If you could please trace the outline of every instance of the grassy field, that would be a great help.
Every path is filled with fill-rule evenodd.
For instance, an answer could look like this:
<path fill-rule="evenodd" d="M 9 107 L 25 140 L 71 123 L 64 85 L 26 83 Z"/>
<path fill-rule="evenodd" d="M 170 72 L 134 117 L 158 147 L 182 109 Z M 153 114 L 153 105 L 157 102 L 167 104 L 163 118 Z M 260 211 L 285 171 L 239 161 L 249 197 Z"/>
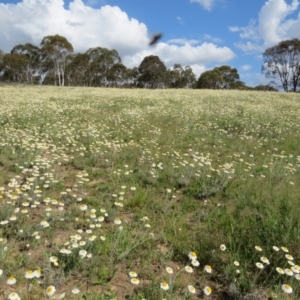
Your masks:
<path fill-rule="evenodd" d="M 284 93 L 190 90 L 143 90 L 1 86 L 0 94 L 0 299 L 83 299 L 94 300 L 115 299 L 148 300 L 173 299 L 242 299 L 246 300 L 287 299 L 300 299 L 300 173 L 300 94 Z"/>

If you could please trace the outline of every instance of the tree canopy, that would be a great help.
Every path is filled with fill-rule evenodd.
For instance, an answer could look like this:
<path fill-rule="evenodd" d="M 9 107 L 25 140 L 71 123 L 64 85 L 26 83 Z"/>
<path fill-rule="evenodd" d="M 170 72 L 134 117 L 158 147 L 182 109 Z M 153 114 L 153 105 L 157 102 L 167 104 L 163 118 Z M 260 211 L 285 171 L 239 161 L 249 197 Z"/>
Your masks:
<path fill-rule="evenodd" d="M 216 69 L 206 71 L 201 74 L 197 82 L 197 88 L 202 89 L 217 89 L 222 87 L 223 83 L 222 73 L 218 69 L 214 68 Z"/>
<path fill-rule="evenodd" d="M 152 88 L 164 87 L 163 86 L 165 83 L 166 71 L 166 67 L 163 62 L 162 62 L 158 56 L 150 55 L 151 56 L 146 56 L 141 63 L 138 68 L 139 74 L 139 82 L 140 86 Z"/>
<path fill-rule="evenodd" d="M 89 58 L 89 66 L 87 70 L 87 74 L 91 85 L 102 86 L 108 86 L 108 76 L 112 76 L 110 71 L 114 64 L 121 63 L 121 59 L 117 51 L 113 49 L 114 50 L 109 50 L 105 48 L 99 47 L 94 48 L 90 48 L 86 53 Z"/>
<path fill-rule="evenodd" d="M 41 43 L 41 47 L 42 61 L 49 66 L 52 64 L 54 74 L 55 86 L 56 84 L 56 79 L 58 79 L 58 86 L 64 86 L 64 82 L 65 76 L 64 76 L 66 64 L 66 60 L 67 56 L 73 52 L 73 47 L 65 37 L 58 35 L 54 35 L 52 36 L 48 36 L 44 37 Z"/>
<path fill-rule="evenodd" d="M 237 86 L 241 87 L 239 80 L 240 77 L 236 68 L 233 68 L 227 65 L 222 65 L 224 66 L 217 67 L 212 70 L 207 71 L 201 74 L 197 82 L 197 83 L 196 87 L 202 89 L 229 89 L 236 88 Z"/>
<path fill-rule="evenodd" d="M 236 68 L 233 68 L 227 65 L 223 65 L 223 66 L 216 68 L 220 71 L 223 81 L 223 86 L 221 87 L 229 89 L 233 87 L 236 81 L 237 81 L 241 78 L 240 77 Z"/>
<path fill-rule="evenodd" d="M 296 92 L 297 86 L 300 86 L 300 40 L 295 38 L 295 39 L 281 41 L 276 45 L 272 47 L 266 49 L 263 55 L 263 62 L 262 71 L 266 78 L 279 79 L 281 83 L 281 87 L 286 91 L 292 90 L 290 91 Z"/>
<path fill-rule="evenodd" d="M 29 43 L 27 43 L 24 45 L 20 44 L 15 46 L 11 51 L 12 54 L 19 54 L 19 56 L 25 56 L 27 61 L 26 66 L 24 71 L 26 76 L 26 83 L 29 84 L 34 82 L 35 75 L 38 74 L 39 70 L 39 64 L 41 52 L 39 48 L 39 47 Z"/>
<path fill-rule="evenodd" d="M 196 81 L 196 77 L 192 70 L 191 66 L 187 66 L 184 68 L 179 64 L 174 64 L 173 69 L 169 70 L 167 70 L 166 77 L 166 83 L 168 87 L 175 88 L 189 88 L 194 87 L 194 85 Z"/>
<path fill-rule="evenodd" d="M 27 84 L 46 84 L 62 86 L 66 85 L 73 86 L 90 86 L 152 88 L 188 88 L 211 89 L 238 89 L 243 90 L 247 89 L 271 91 L 276 90 L 274 84 L 260 85 L 254 88 L 247 86 L 241 80 L 237 69 L 227 65 L 216 67 L 201 74 L 197 81 L 191 66 L 182 66 L 176 63 L 169 70 L 157 55 L 145 56 L 139 66 L 129 68 L 124 65 L 117 50 L 100 47 L 89 48 L 85 53 L 75 53 L 72 44 L 64 37 L 57 34 L 46 36 L 42 39 L 39 47 L 30 43 L 15 45 L 9 54 L 0 50 L 0 81 Z M 280 42 L 276 45 L 265 50 L 263 55 L 264 63 L 261 70 L 267 78 L 271 78 L 273 83 L 277 80 L 281 81 L 282 88 L 286 91 L 296 91 L 300 84 L 300 39 L 293 39 Z"/>
<path fill-rule="evenodd" d="M 8 53 L 3 55 L 2 62 L 0 68 L 3 73 L 2 77 L 3 77 L 4 80 L 11 81 L 18 83 L 28 83 L 27 77 L 26 68 L 28 64 L 28 58 L 23 54 L 12 53 Z"/>

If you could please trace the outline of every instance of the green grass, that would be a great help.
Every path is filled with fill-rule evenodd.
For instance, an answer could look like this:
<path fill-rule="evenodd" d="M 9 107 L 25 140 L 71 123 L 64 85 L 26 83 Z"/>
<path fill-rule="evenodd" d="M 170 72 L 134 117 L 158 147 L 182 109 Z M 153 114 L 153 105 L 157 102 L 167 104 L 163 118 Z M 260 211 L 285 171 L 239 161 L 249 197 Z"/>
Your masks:
<path fill-rule="evenodd" d="M 149 299 L 276 299 L 300 299 L 300 289 L 298 277 L 300 230 L 300 171 L 300 103 L 297 94 L 259 92 L 170 90 L 143 90 L 35 87 L 22 88 L 1 86 L 0 91 L 0 251 L 0 292 L 0 299 L 7 299 L 10 293 L 17 292 L 22 299 L 49 299 L 46 293 L 47 286 L 55 286 L 54 299 L 65 293 L 65 299 Z M 42 278 L 25 279 L 25 271 L 41 269 Z M 196 252 L 200 266 L 193 266 L 188 256 L 190 252 Z M 132 284 L 129 271 L 136 271 L 139 284 Z M 290 285 L 294 291 L 289 295 L 281 289 L 283 284 Z M 6 281 L 12 275 L 18 281 L 10 287 Z M 203 293 L 207 285 L 213 290 L 209 297 Z M 163 281 L 170 285 L 165 292 L 160 286 Z M 186 272 L 184 268 L 189 265 L 193 267 L 193 273 Z M 51 256 L 57 256 L 57 265 L 49 260 Z M 212 273 L 205 272 L 206 264 L 212 267 Z M 195 295 L 188 290 L 189 284 L 195 288 Z M 80 288 L 79 294 L 71 293 L 74 287 Z M 173 268 L 173 274 L 167 274 L 166 267 Z M 43 221 L 47 221 L 50 227 L 43 227 Z M 258 261 L 264 265 L 262 270 L 257 265 Z M 260 246 L 262 251 L 256 250 L 255 246 Z"/>

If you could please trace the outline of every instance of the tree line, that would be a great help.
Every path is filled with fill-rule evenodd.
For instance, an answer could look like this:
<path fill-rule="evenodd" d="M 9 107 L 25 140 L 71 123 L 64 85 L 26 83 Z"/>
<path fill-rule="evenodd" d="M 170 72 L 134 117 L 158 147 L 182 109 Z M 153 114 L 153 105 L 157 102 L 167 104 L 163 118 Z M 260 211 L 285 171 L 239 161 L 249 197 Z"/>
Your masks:
<path fill-rule="evenodd" d="M 300 41 L 296 39 L 284 41 L 273 47 L 267 49 L 263 55 L 263 64 L 262 71 L 266 77 L 273 80 L 267 85 L 260 85 L 254 88 L 246 85 L 240 79 L 237 69 L 225 65 L 203 72 L 197 80 L 190 66 L 183 67 L 179 64 L 175 64 L 172 69 L 168 69 L 158 56 L 152 55 L 145 57 L 138 67 L 128 68 L 123 64 L 117 50 L 111 50 L 100 47 L 90 48 L 84 53 L 75 53 L 72 45 L 65 37 L 57 35 L 43 37 L 39 47 L 29 43 L 16 45 L 8 54 L 0 50 L 0 81 L 9 83 L 38 84 L 65 86 L 122 87 L 149 88 L 202 88 L 206 89 L 277 90 L 276 88 L 281 87 L 286 91 L 291 90 L 295 92 L 300 85 Z M 275 86 L 275 78 L 281 82 L 281 86 Z"/>
<path fill-rule="evenodd" d="M 122 63 L 120 55 L 115 49 L 111 50 L 101 47 L 90 48 L 84 53 L 75 53 L 72 45 L 64 36 L 57 35 L 43 37 L 39 47 L 29 43 L 16 45 L 9 53 L 0 52 L 0 78 L 1 82 L 28 84 L 40 84 L 62 86 L 117 87 L 135 87 L 158 88 L 191 88 L 195 86 L 196 81 L 196 77 L 190 66 L 183 67 L 179 64 L 175 64 L 173 69 L 167 69 L 159 57 L 153 55 L 145 57 L 138 67 L 128 68 Z"/>

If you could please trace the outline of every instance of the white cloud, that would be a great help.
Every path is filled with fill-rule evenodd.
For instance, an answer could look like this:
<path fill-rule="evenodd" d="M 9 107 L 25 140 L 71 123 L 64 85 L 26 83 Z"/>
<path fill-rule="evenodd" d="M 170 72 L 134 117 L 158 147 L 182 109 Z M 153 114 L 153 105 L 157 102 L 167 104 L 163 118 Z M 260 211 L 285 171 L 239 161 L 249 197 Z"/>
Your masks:
<path fill-rule="evenodd" d="M 136 19 L 130 19 L 126 13 L 116 6 L 112 7 L 107 5 L 97 9 L 87 6 L 80 0 L 75 0 L 69 4 L 69 9 L 64 9 L 64 0 L 25 0 L 17 4 L 0 4 L 0 49 L 8 51 L 17 44 L 29 42 L 39 45 L 43 37 L 47 35 L 59 34 L 66 37 L 72 44 L 76 51 L 84 52 L 91 47 L 99 46 L 117 49 L 120 53 L 125 54 L 133 53 L 146 47 L 148 40 L 148 34 L 146 25 L 137 21 Z"/>
<path fill-rule="evenodd" d="M 240 42 L 234 43 L 235 46 L 240 49 L 244 51 L 245 52 L 262 52 L 264 51 L 264 47 L 262 45 L 255 43 L 253 43 L 249 41 L 245 42 L 246 43 Z"/>
<path fill-rule="evenodd" d="M 212 36 L 208 34 L 204 34 L 203 38 L 204 40 L 208 40 L 214 43 L 222 43 L 222 39 L 215 37 Z"/>
<path fill-rule="evenodd" d="M 229 31 L 234 32 L 238 32 L 240 30 L 238 26 L 230 26 L 232 27 L 228 27 Z"/>
<path fill-rule="evenodd" d="M 298 0 L 293 0 L 291 4 L 287 4 L 284 0 L 268 0 L 262 8 L 259 14 L 259 22 L 258 31 L 259 35 L 263 38 L 265 45 L 269 46 L 277 43 L 283 39 L 291 37 L 290 29 L 298 22 L 298 32 L 297 36 L 300 37 L 300 19 L 296 20 L 290 19 L 286 21 L 286 17 L 297 9 L 299 4 Z"/>
<path fill-rule="evenodd" d="M 214 5 L 215 0 L 191 0 L 189 1 L 193 3 L 194 2 L 198 3 L 206 9 L 206 10 L 210 11 L 212 9 L 213 3 Z"/>
<path fill-rule="evenodd" d="M 249 23 L 247 27 L 240 27 L 239 30 L 241 32 L 240 35 L 241 38 L 246 39 L 258 40 L 259 38 L 258 31 L 258 27 L 255 20 L 253 18 Z"/>
<path fill-rule="evenodd" d="M 250 20 L 249 24 L 245 27 L 240 27 L 234 26 L 228 28 L 232 32 L 239 32 L 240 37 L 243 39 L 254 40 L 255 44 L 249 41 L 245 43 L 240 42 L 235 44 L 236 46 L 247 52 L 256 51 L 261 51 L 267 47 L 272 46 L 285 39 L 300 38 L 300 12 L 295 20 L 289 16 L 296 11 L 299 5 L 299 0 L 292 0 L 291 4 L 287 4 L 285 0 L 268 0 L 262 7 L 259 13 L 257 20 Z"/>
<path fill-rule="evenodd" d="M 184 38 L 178 38 L 176 39 L 171 39 L 166 42 L 166 43 L 170 44 L 174 44 L 183 45 L 188 44 L 192 45 L 200 43 L 199 42 L 198 40 L 192 39 L 189 40 Z"/>
<path fill-rule="evenodd" d="M 198 79 L 201 74 L 206 71 L 206 67 L 205 69 L 204 65 L 198 64 L 193 64 L 189 66 L 193 69 L 193 73 L 196 75 L 196 79 Z"/>
<path fill-rule="evenodd" d="M 193 65 L 198 74 L 205 69 L 204 64 L 223 62 L 232 59 L 235 55 L 229 47 L 219 47 L 211 42 L 205 42 L 201 44 L 197 40 L 179 39 L 170 40 L 164 43 L 158 43 L 153 47 L 148 47 L 149 37 L 147 26 L 135 19 L 131 18 L 123 11 L 119 7 L 106 5 L 96 9 L 87 5 L 81 0 L 73 0 L 66 9 L 63 0 L 24 0 L 16 4 L 0 4 L 0 49 L 8 52 L 17 44 L 31 43 L 39 45 L 44 36 L 58 34 L 67 38 L 74 48 L 75 52 L 85 52 L 88 48 L 100 46 L 110 49 L 117 49 L 125 65 L 129 67 L 138 66 L 146 55 L 158 55 L 165 64 L 170 67 L 179 62 L 182 66 Z"/>
<path fill-rule="evenodd" d="M 232 50 L 227 47 L 218 47 L 211 43 L 204 42 L 203 44 L 197 46 L 193 46 L 187 43 L 179 46 L 171 44 L 163 43 L 158 43 L 155 48 L 149 49 L 149 48 L 139 52 L 132 56 L 128 56 L 124 57 L 124 64 L 131 66 L 138 66 L 141 62 L 144 57 L 150 55 L 155 55 L 159 56 L 161 60 L 165 63 L 167 67 L 171 67 L 176 63 L 182 64 L 183 66 L 197 64 L 203 65 L 212 62 L 223 62 L 232 59 L 235 55 Z"/>
<path fill-rule="evenodd" d="M 240 68 L 244 71 L 247 71 L 251 69 L 253 67 L 251 65 L 247 64 L 245 65 L 244 65 Z"/>

